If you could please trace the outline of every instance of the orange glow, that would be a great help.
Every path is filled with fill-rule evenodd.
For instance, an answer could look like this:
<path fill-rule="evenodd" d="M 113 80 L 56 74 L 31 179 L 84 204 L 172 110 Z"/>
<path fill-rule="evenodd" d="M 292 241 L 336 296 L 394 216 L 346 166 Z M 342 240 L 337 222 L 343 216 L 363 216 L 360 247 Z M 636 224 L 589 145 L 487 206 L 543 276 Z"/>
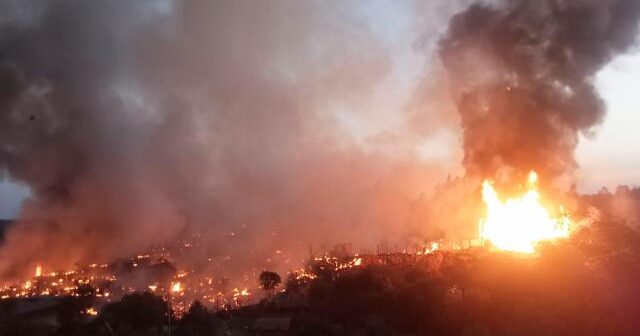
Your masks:
<path fill-rule="evenodd" d="M 182 291 L 180 282 L 176 282 L 174 283 L 173 284 L 171 290 L 172 292 L 176 293 Z"/>
<path fill-rule="evenodd" d="M 440 244 L 437 242 L 431 242 L 429 245 L 425 246 L 423 246 L 421 250 L 418 250 L 416 254 L 419 255 L 424 255 L 432 253 L 440 249 Z"/>
<path fill-rule="evenodd" d="M 87 308 L 84 312 L 85 314 L 93 316 L 97 316 L 98 314 L 97 310 L 95 308 L 91 307 L 89 308 Z"/>
<path fill-rule="evenodd" d="M 35 277 L 40 277 L 42 274 L 42 268 L 40 264 L 37 264 L 35 271 Z"/>
<path fill-rule="evenodd" d="M 536 188 L 537 175 L 534 171 L 529 174 L 529 185 L 528 190 L 525 194 L 518 198 L 507 199 L 505 202 L 501 201 L 493 186 L 486 180 L 483 184 L 483 200 L 486 205 L 487 213 L 486 217 L 480 221 L 480 236 L 482 240 L 490 242 L 493 247 L 501 250 L 524 253 L 534 253 L 537 244 L 542 241 L 568 237 L 571 222 L 568 216 L 564 215 L 559 218 L 553 218 L 548 211 L 540 202 L 540 195 Z"/>

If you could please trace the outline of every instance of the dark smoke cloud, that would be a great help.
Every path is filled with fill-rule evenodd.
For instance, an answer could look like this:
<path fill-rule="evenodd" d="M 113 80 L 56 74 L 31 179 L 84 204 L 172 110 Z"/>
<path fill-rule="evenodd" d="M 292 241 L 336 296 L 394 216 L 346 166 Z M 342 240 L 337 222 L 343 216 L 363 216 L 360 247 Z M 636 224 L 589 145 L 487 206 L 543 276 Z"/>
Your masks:
<path fill-rule="evenodd" d="M 423 159 L 418 148 L 429 135 L 455 119 L 443 86 L 450 83 L 464 132 L 466 173 L 483 177 L 512 169 L 518 174 L 533 167 L 546 175 L 557 176 L 576 166 L 572 158 L 577 132 L 590 130 L 603 116 L 602 103 L 590 84 L 591 78 L 612 56 L 627 49 L 636 34 L 638 5 L 635 1 L 513 2 L 503 5 L 473 5 L 455 17 L 440 44 L 442 61 L 450 78 L 422 82 L 403 125 L 365 138 L 358 137 L 335 113 L 348 114 L 359 126 L 369 119 L 372 99 L 393 71 L 390 51 L 357 13 L 358 2 L 276 1 L 139 1 L 125 5 L 118 1 L 4 1 L 0 1 L 0 168 L 2 175 L 30 186 L 32 193 L 0 252 L 0 277 L 11 277 L 31 268 L 37 260 L 52 267 L 129 255 L 192 230 L 204 233 L 217 252 L 231 254 L 239 267 L 250 265 L 275 248 L 293 252 L 297 258 L 307 254 L 309 244 L 353 241 L 357 245 L 374 247 L 379 240 L 396 241 L 431 235 L 451 226 L 449 209 L 478 185 L 454 178 L 436 192 L 445 196 L 432 201 L 429 192 L 452 164 Z M 431 48 L 447 17 L 468 1 L 415 4 L 434 20 L 415 20 L 429 31 L 415 43 L 418 50 Z M 456 222 L 475 222 L 476 215 L 457 211 Z M 460 225 L 458 236 L 467 237 L 473 233 Z"/>
<path fill-rule="evenodd" d="M 573 153 L 576 147 L 579 133 L 588 134 L 602 121 L 605 113 L 604 103 L 593 85 L 593 76 L 615 56 L 628 50 L 636 39 L 640 14 L 640 2 L 633 0 L 581 0 L 575 1 L 553 0 L 518 0 L 475 4 L 452 18 L 447 32 L 440 42 L 440 57 L 447 71 L 463 130 L 464 164 L 467 175 L 482 178 L 488 177 L 506 181 L 519 181 L 533 168 L 548 179 L 566 176 L 577 167 Z"/>
<path fill-rule="evenodd" d="M 439 175 L 437 163 L 419 159 L 415 153 L 400 150 L 394 155 L 365 148 L 334 116 L 332 110 L 356 110 L 367 102 L 390 69 L 387 52 L 352 9 L 353 3 L 302 1 L 140 1 L 123 5 L 118 1 L 4 1 L 0 22 L 0 167 L 11 179 L 28 184 L 32 192 L 0 253 L 0 275 L 7 277 L 21 273 L 39 261 L 51 267 L 128 255 L 155 243 L 170 240 L 186 230 L 197 230 L 212 238 L 211 245 L 222 250 L 230 244 L 241 258 L 274 248 L 307 251 L 309 243 L 352 241 L 373 246 L 379 239 L 424 233 L 424 193 Z"/>

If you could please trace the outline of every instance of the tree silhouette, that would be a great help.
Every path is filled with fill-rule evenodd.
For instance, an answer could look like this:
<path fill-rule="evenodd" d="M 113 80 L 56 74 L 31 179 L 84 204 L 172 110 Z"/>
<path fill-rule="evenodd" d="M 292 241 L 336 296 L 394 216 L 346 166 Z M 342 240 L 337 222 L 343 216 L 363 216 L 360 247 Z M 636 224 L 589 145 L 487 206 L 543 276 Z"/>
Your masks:
<path fill-rule="evenodd" d="M 262 288 L 266 291 L 271 291 L 273 290 L 279 286 L 281 282 L 281 278 L 277 273 L 268 271 L 264 271 L 260 274 L 259 278 L 259 281 Z"/>
<path fill-rule="evenodd" d="M 163 327 L 168 321 L 168 315 L 170 312 L 168 304 L 160 297 L 148 292 L 125 295 L 121 301 L 107 305 L 104 309 L 100 318 L 104 323 L 112 328 L 117 335 L 126 335 L 130 334 L 141 335 L 155 335 L 160 334 Z"/>
<path fill-rule="evenodd" d="M 224 334 L 224 324 L 220 319 L 216 318 L 215 314 L 207 310 L 199 301 L 195 301 L 191 306 L 189 310 L 178 323 L 178 327 L 175 334 L 181 336 L 211 336 Z"/>

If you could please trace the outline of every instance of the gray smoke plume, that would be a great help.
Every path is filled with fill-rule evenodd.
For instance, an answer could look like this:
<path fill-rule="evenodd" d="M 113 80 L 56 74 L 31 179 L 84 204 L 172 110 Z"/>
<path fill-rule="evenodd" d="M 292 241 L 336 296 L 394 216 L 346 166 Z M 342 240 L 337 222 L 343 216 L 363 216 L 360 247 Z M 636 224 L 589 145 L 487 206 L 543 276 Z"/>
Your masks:
<path fill-rule="evenodd" d="M 381 238 L 424 230 L 422 195 L 440 174 L 437 164 L 402 149 L 386 152 L 367 149 L 335 116 L 334 111 L 361 111 L 391 68 L 387 51 L 352 9 L 357 2 L 271 1 L 141 1 L 124 4 L 119 1 L 4 1 L 0 5 L 0 171 L 11 179 L 28 185 L 32 192 L 0 252 L 0 277 L 10 277 L 31 270 L 37 261 L 50 268 L 129 255 L 172 238 L 189 229 L 211 236 L 211 245 L 240 259 L 265 259 L 261 252 L 279 249 L 307 252 L 309 243 L 354 241 L 373 246 Z"/>
<path fill-rule="evenodd" d="M 636 39 L 640 14 L 640 3 L 636 0 L 518 0 L 475 4 L 452 18 L 447 32 L 440 42 L 440 57 L 447 70 L 463 131 L 464 165 L 468 176 L 508 181 L 521 181 L 531 169 L 536 169 L 546 180 L 569 174 L 577 167 L 573 153 L 577 145 L 579 132 L 588 135 L 602 120 L 606 111 L 603 102 L 593 85 L 593 79 L 597 72 L 615 56 L 628 50 Z"/>
<path fill-rule="evenodd" d="M 438 110 L 449 103 L 434 92 L 420 95 L 420 99 L 434 98 L 430 108 L 412 106 L 415 115 L 399 116 L 399 126 L 366 136 L 362 125 L 371 118 L 372 97 L 386 96 L 381 84 L 393 73 L 390 49 L 354 9 L 364 7 L 357 1 L 138 1 L 124 5 L 121 1 L 54 1 L 0 0 L 0 174 L 29 186 L 32 193 L 0 251 L 0 279 L 30 271 L 38 260 L 48 267 L 67 266 L 75 262 L 98 262 L 137 252 L 191 230 L 203 233 L 221 255 L 232 255 L 238 266 L 254 265 L 275 249 L 289 251 L 299 263 L 312 243 L 350 242 L 373 247 L 381 239 L 398 240 L 402 237 L 425 237 L 434 227 L 428 193 L 452 164 L 424 158 L 418 149 L 427 134 L 440 126 L 439 120 L 418 116 L 427 109 Z M 440 55 L 449 75 L 464 131 L 465 166 L 469 175 L 491 176 L 503 166 L 519 172 L 535 168 L 543 174 L 558 175 L 574 166 L 572 155 L 578 131 L 587 131 L 603 117 L 603 106 L 590 83 L 592 75 L 616 54 L 627 49 L 636 35 L 638 6 L 636 1 L 582 1 L 514 1 L 501 5 L 473 5 L 455 17 L 440 44 Z M 448 14 L 424 12 L 424 16 L 437 16 L 436 20 L 416 20 L 431 26 L 417 45 L 432 45 L 445 24 L 437 25 L 460 6 L 445 1 L 418 5 Z M 466 186 L 447 195 L 453 201 L 468 190 Z"/>

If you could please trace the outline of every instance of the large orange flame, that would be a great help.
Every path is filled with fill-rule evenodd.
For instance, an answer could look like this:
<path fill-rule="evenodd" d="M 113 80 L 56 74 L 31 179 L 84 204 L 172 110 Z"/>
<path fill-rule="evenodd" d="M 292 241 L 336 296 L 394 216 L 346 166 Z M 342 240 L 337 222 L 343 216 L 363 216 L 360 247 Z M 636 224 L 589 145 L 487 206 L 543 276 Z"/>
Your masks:
<path fill-rule="evenodd" d="M 490 242 L 493 247 L 501 250 L 525 253 L 534 253 L 537 244 L 542 241 L 563 238 L 569 236 L 570 221 L 569 217 L 563 214 L 557 218 L 550 216 L 549 212 L 540 202 L 540 195 L 536 188 L 537 175 L 534 171 L 529 174 L 529 189 L 522 197 L 509 199 L 502 203 L 492 185 L 486 180 L 483 184 L 483 199 L 486 205 L 487 211 L 486 217 L 480 221 L 480 236 L 482 240 Z"/>

